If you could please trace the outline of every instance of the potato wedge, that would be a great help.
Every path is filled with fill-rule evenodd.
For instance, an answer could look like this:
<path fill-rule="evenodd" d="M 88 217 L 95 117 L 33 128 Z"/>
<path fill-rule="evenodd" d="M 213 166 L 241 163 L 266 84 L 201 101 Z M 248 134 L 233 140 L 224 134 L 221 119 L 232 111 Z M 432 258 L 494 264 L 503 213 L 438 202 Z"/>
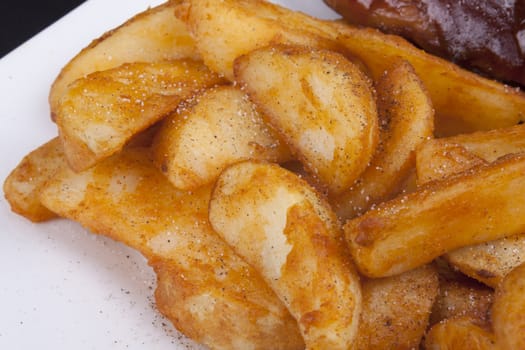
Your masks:
<path fill-rule="evenodd" d="M 343 47 L 323 34 L 322 28 L 317 29 L 315 19 L 309 27 L 304 26 L 302 22 L 290 27 L 288 20 L 294 21 L 293 11 L 264 1 L 246 1 L 228 0 L 224 1 L 208 0 L 188 0 L 189 6 L 177 8 L 176 14 L 179 19 L 186 23 L 193 37 L 204 62 L 211 69 L 223 75 L 230 80 L 234 81 L 233 63 L 236 58 L 249 52 L 272 44 L 294 44 L 317 48 L 323 48 L 338 51 L 344 51 Z"/>
<path fill-rule="evenodd" d="M 525 349 L 525 264 L 522 264 L 510 272 L 496 289 L 494 304 L 492 310 L 493 329 L 500 349 Z"/>
<path fill-rule="evenodd" d="M 292 158 L 288 149 L 274 132 L 265 125 L 260 115 L 244 93 L 239 88 L 231 86 L 224 86 L 206 91 L 195 99 L 194 103 L 187 107 L 179 109 L 163 122 L 161 129 L 155 138 L 153 149 L 154 158 L 157 165 L 168 178 L 178 189 L 191 190 L 215 181 L 221 171 L 229 165 L 243 160 L 252 159 L 266 160 L 273 162 L 283 162 Z"/>
<path fill-rule="evenodd" d="M 287 310 L 254 269 L 241 260 L 212 229 L 208 220 L 208 206 L 211 188 L 205 187 L 191 193 L 176 190 L 154 166 L 148 155 L 150 150 L 142 148 L 132 148 L 105 160 L 87 171 L 76 173 L 65 166 L 42 190 L 42 203 L 60 215 L 75 220 L 95 233 L 103 234 L 137 249 L 147 257 L 159 275 L 159 289 L 156 293 L 158 307 L 183 333 L 213 349 L 303 349 L 304 345 L 296 323 Z"/>
<path fill-rule="evenodd" d="M 221 79 L 199 62 L 188 60 L 178 60 L 167 62 L 126 64 L 110 70 L 93 73 L 74 82 L 61 99 L 57 108 L 56 121 L 66 156 L 71 167 L 76 171 L 84 170 L 92 166 L 98 161 L 119 151 L 132 136 L 144 130 L 174 110 L 183 101 L 191 97 L 200 90 L 221 83 Z"/>
<path fill-rule="evenodd" d="M 160 6 L 146 10 L 130 19 L 120 26 L 106 33 L 92 42 L 65 65 L 51 87 L 49 98 L 52 117 L 54 119 L 60 100 L 67 90 L 68 86 L 76 80 L 94 72 L 115 68 L 125 63 L 138 62 L 154 62 L 184 58 L 200 59 L 193 40 L 186 29 L 185 24 L 172 15 L 176 9 L 184 5 L 183 0 L 170 0 Z"/>
<path fill-rule="evenodd" d="M 525 125 L 520 125 L 509 128 L 492 130 L 427 141 L 418 149 L 417 158 L 418 182 L 421 184 L 432 180 L 441 179 L 474 166 L 493 161 L 507 154 L 525 152 Z M 456 268 L 469 276 L 495 288 L 500 283 L 504 276 L 517 266 L 525 262 L 525 233 L 458 249 L 444 255 L 445 259 Z"/>
<path fill-rule="evenodd" d="M 479 350 L 494 350 L 496 341 L 494 335 L 489 331 L 476 325 L 469 317 L 461 317 L 459 318 L 448 319 L 433 326 L 428 333 L 425 340 L 425 349 L 430 350 L 456 350 L 460 349 Z"/>
<path fill-rule="evenodd" d="M 445 253 L 459 248 L 525 232 L 525 207 L 521 199 L 525 192 L 525 155 L 516 155 L 494 162 L 487 166 L 480 166 L 439 182 L 434 182 L 419 189 L 415 192 L 384 203 L 353 220 L 348 221 L 344 227 L 347 240 L 355 262 L 362 273 L 371 277 L 378 277 L 396 274 L 424 264 Z"/>
<path fill-rule="evenodd" d="M 407 349 L 417 349 L 427 327 L 432 306 L 438 292 L 438 280 L 436 270 L 429 265 L 394 276 L 378 279 L 364 280 L 362 284 L 363 306 L 355 349 L 362 350 Z"/>
<path fill-rule="evenodd" d="M 256 50 L 237 59 L 234 68 L 236 80 L 242 85 L 252 100 L 260 109 L 270 125 L 277 131 L 290 148 L 293 153 L 330 193 L 337 194 L 350 187 L 367 166 L 375 150 L 378 137 L 378 126 L 376 105 L 370 81 L 356 66 L 337 53 L 294 46 L 273 46 Z"/>
<path fill-rule="evenodd" d="M 3 187 L 4 194 L 11 207 L 12 211 L 34 222 L 41 222 L 56 217 L 54 213 L 41 204 L 39 196 L 42 187 L 58 170 L 66 165 L 62 146 L 58 138 L 54 138 L 25 156 L 15 169 L 13 169 L 4 182 Z"/>
<path fill-rule="evenodd" d="M 256 269 L 288 308 L 297 321 L 307 349 L 350 349 L 356 340 L 361 306 L 360 282 L 345 248 L 337 220 L 330 208 L 313 190 L 310 186 L 294 174 L 274 164 L 246 161 L 229 167 L 220 175 L 210 201 L 209 218 L 214 230 L 229 243 L 237 253 Z"/>
<path fill-rule="evenodd" d="M 398 36 L 386 35 L 376 30 L 353 27 L 340 21 L 324 21 L 260 0 L 227 0 L 223 1 L 205 0 L 188 0 L 191 5 L 178 11 L 179 18 L 188 24 L 206 64 L 230 78 L 232 63 L 235 58 L 252 50 L 267 45 L 272 42 L 293 43 L 316 47 L 332 46 L 334 50 L 350 55 L 364 63 L 376 81 L 399 58 L 407 60 L 413 67 L 427 89 L 436 111 L 436 133 L 441 136 L 477 130 L 486 130 L 514 125 L 525 121 L 525 94 L 519 90 L 485 78 L 465 70 L 447 61 L 428 54 L 412 45 Z M 328 39 L 330 43 L 319 46 L 320 38 Z"/>
<path fill-rule="evenodd" d="M 415 165 L 415 150 L 417 146 L 427 139 L 433 137 L 434 111 L 425 89 L 410 64 L 405 61 L 399 61 L 387 71 L 376 84 L 378 113 L 379 119 L 379 145 L 370 163 L 364 172 L 354 184 L 347 190 L 330 200 L 338 216 L 345 220 L 362 214 L 372 206 L 385 200 L 390 199 L 401 191 L 402 185 L 409 175 Z"/>

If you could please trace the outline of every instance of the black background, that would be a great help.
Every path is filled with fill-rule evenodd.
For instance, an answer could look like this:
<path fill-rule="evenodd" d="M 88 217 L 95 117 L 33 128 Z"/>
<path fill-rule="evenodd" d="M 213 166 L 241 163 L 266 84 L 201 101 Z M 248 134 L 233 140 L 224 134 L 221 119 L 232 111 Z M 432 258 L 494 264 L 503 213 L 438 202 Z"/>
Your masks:
<path fill-rule="evenodd" d="M 44 0 L 38 1 L 20 0 L 16 1 L 4 0 L 0 0 L 0 58 L 60 18 L 85 1 L 82 0 Z"/>

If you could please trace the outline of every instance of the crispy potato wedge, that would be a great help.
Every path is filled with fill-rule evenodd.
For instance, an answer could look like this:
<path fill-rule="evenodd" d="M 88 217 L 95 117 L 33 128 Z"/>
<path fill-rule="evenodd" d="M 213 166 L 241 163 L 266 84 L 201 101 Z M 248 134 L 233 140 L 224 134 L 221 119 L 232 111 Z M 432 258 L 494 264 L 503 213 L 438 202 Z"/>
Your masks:
<path fill-rule="evenodd" d="M 344 245 L 338 222 L 330 208 L 313 190 L 309 185 L 294 174 L 274 164 L 246 161 L 229 167 L 220 175 L 210 201 L 209 218 L 214 230 L 231 245 L 233 249 L 259 272 L 288 308 L 299 324 L 307 349 L 349 349 L 356 340 L 361 306 L 361 296 L 360 283 Z"/>
<path fill-rule="evenodd" d="M 331 199 L 332 204 L 339 217 L 345 220 L 362 214 L 373 205 L 391 198 L 401 191 L 403 183 L 407 178 L 415 165 L 415 150 L 417 146 L 427 139 L 433 136 L 434 112 L 431 102 L 421 82 L 410 65 L 405 61 L 399 61 L 383 75 L 376 85 L 379 122 L 379 145 L 370 163 L 364 172 L 352 186 L 341 194 Z"/>
<path fill-rule="evenodd" d="M 521 198 L 525 193 L 525 155 L 515 155 L 494 162 L 487 166 L 480 166 L 438 182 L 433 182 L 410 194 L 385 202 L 356 219 L 348 221 L 344 227 L 347 240 L 355 262 L 362 273 L 371 277 L 381 277 L 403 272 L 426 263 L 439 256 L 455 249 L 525 232 L 525 206 Z"/>
<path fill-rule="evenodd" d="M 486 328 L 490 326 L 490 311 L 494 297 L 494 292 L 491 288 L 467 278 L 451 280 L 441 278 L 439 285 L 439 293 L 432 308 L 432 312 L 430 318 L 430 324 L 433 325 L 447 319 L 456 318 L 467 317 L 477 324 Z"/>
<path fill-rule="evenodd" d="M 176 9 L 184 5 L 183 0 L 171 0 L 157 7 L 149 9 L 133 17 L 120 26 L 106 33 L 92 42 L 65 65 L 51 87 L 49 99 L 53 120 L 60 100 L 67 90 L 69 85 L 76 80 L 94 72 L 115 68 L 125 63 L 138 62 L 154 62 L 184 58 L 200 59 L 193 40 L 186 29 L 185 24 L 172 15 Z"/>
<path fill-rule="evenodd" d="M 519 125 L 509 128 L 492 130 L 427 141 L 418 149 L 417 158 L 418 182 L 422 184 L 429 181 L 436 180 L 481 164 L 493 161 L 507 154 L 525 152 L 525 125 Z M 501 281 L 505 275 L 515 267 L 525 262 L 525 233 L 466 247 L 455 250 L 444 255 L 445 259 L 456 268 L 469 276 L 495 288 Z"/>
<path fill-rule="evenodd" d="M 41 196 L 43 204 L 62 216 L 75 220 L 95 233 L 103 234 L 137 249 L 145 255 L 159 274 L 159 285 L 156 294 L 158 308 L 185 334 L 213 349 L 269 349 L 303 349 L 304 345 L 296 323 L 287 310 L 254 269 L 237 256 L 233 251 L 212 229 L 208 220 L 208 206 L 211 188 L 205 187 L 191 193 L 176 190 L 156 168 L 148 157 L 149 149 L 133 148 L 107 159 L 90 169 L 77 174 L 65 166 L 43 188 Z"/>
<path fill-rule="evenodd" d="M 167 62 L 125 64 L 114 69 L 93 73 L 74 82 L 61 99 L 57 111 L 56 120 L 60 137 L 63 143 L 66 156 L 71 167 L 76 171 L 85 170 L 104 158 L 117 152 L 136 134 L 144 130 L 174 110 L 183 101 L 191 97 L 198 91 L 222 82 L 221 78 L 207 69 L 202 63 L 189 60 L 178 60 Z"/>
<path fill-rule="evenodd" d="M 525 264 L 522 264 L 506 275 L 501 284 L 497 286 L 492 313 L 493 328 L 500 349 L 525 349 Z"/>
<path fill-rule="evenodd" d="M 256 50 L 237 59 L 234 68 L 236 80 L 243 86 L 254 103 L 260 108 L 268 122 L 280 135 L 289 146 L 292 152 L 330 193 L 337 194 L 350 187 L 367 166 L 375 150 L 378 137 L 378 125 L 376 105 L 370 81 L 356 66 L 337 53 L 294 46 L 273 46 Z"/>
<path fill-rule="evenodd" d="M 266 126 L 256 108 L 239 88 L 231 86 L 224 86 L 206 91 L 195 99 L 195 103 L 185 108 L 180 108 L 168 118 L 164 122 L 154 141 L 153 152 L 156 164 L 177 188 L 185 190 L 191 190 L 215 181 L 221 171 L 229 165 L 243 160 L 252 159 L 266 160 L 273 162 L 282 162 L 292 159 L 289 150 L 274 132 Z"/>
<path fill-rule="evenodd" d="M 458 350 L 462 349 L 475 350 L 494 350 L 496 341 L 494 335 L 489 331 L 477 325 L 469 317 L 462 317 L 458 318 L 448 319 L 433 326 L 425 337 L 425 349 L 430 350 Z"/>
<path fill-rule="evenodd" d="M 477 130 L 486 130 L 514 125 L 525 120 L 525 94 L 519 90 L 485 78 L 465 70 L 447 61 L 428 54 L 412 45 L 398 36 L 386 35 L 376 30 L 353 27 L 340 21 L 324 21 L 260 0 L 227 0 L 223 1 L 205 0 L 188 0 L 191 5 L 178 11 L 179 18 L 187 23 L 205 61 L 211 68 L 231 78 L 232 63 L 235 58 L 252 50 L 276 42 L 294 43 L 316 47 L 324 47 L 331 46 L 336 50 L 352 56 L 365 64 L 373 78 L 377 80 L 381 75 L 401 57 L 411 64 L 427 89 L 436 111 L 436 131 L 438 135 L 448 135 Z M 330 42 L 319 46 L 323 37 Z"/>
<path fill-rule="evenodd" d="M 432 306 L 438 292 L 438 280 L 436 270 L 429 265 L 394 276 L 378 279 L 364 280 L 362 284 L 363 306 L 355 349 L 362 350 L 407 349 L 417 349 L 427 327 Z"/>
<path fill-rule="evenodd" d="M 66 165 L 62 146 L 58 138 L 54 138 L 25 156 L 15 169 L 13 169 L 4 182 L 3 187 L 5 197 L 9 203 L 12 211 L 34 222 L 41 222 L 56 217 L 54 213 L 41 204 L 39 194 L 45 182 L 52 178 L 58 170 Z"/>
<path fill-rule="evenodd" d="M 253 50 L 273 44 L 294 44 L 317 48 L 323 48 L 338 51 L 344 51 L 343 47 L 323 34 L 322 27 L 317 30 L 315 21 L 308 27 L 295 21 L 292 11 L 264 1 L 246 1 L 228 0 L 224 1 L 208 0 L 188 0 L 189 6 L 177 8 L 176 14 L 179 19 L 185 22 L 196 43 L 198 51 L 206 65 L 232 81 L 234 80 L 233 63 L 236 58 Z M 287 20 L 294 21 L 293 27 Z"/>

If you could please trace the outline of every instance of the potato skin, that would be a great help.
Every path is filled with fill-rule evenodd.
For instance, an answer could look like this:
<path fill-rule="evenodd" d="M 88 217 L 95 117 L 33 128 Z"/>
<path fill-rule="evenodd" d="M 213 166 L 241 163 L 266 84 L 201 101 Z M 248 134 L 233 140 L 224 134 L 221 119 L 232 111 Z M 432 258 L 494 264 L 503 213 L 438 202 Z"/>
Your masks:
<path fill-rule="evenodd" d="M 362 279 L 363 308 L 360 320 L 356 349 L 361 350 L 408 350 L 417 348 L 423 337 L 429 322 L 429 316 L 439 288 L 436 270 L 430 264 L 395 276 L 378 279 Z"/>

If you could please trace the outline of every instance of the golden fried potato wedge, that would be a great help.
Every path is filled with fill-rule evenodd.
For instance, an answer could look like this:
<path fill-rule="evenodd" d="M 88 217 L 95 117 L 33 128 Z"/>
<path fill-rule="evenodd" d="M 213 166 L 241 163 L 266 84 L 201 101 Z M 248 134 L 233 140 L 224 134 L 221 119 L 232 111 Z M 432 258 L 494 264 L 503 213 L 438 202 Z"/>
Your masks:
<path fill-rule="evenodd" d="M 522 264 L 510 272 L 497 287 L 492 312 L 493 329 L 500 349 L 525 349 L 525 276 L 525 264 Z"/>
<path fill-rule="evenodd" d="M 270 44 L 295 44 L 318 48 L 332 49 L 336 51 L 344 50 L 341 45 L 323 35 L 322 28 L 316 31 L 315 20 L 308 28 L 300 22 L 292 27 L 287 20 L 294 21 L 293 12 L 265 1 L 244 1 L 228 0 L 224 1 L 208 0 L 188 0 L 189 6 L 178 8 L 176 12 L 177 17 L 187 24 L 189 30 L 193 36 L 199 53 L 207 66 L 233 81 L 233 63 L 236 58 L 253 50 L 264 47 Z"/>
<path fill-rule="evenodd" d="M 433 325 L 447 319 L 465 317 L 467 317 L 475 322 L 475 324 L 485 327 L 490 327 L 490 310 L 492 306 L 494 295 L 493 289 L 465 277 L 460 280 L 450 280 L 442 278 L 439 283 L 439 293 L 432 308 L 432 312 L 430 318 L 430 324 Z"/>
<path fill-rule="evenodd" d="M 474 321 L 467 317 L 461 317 L 446 320 L 434 325 L 427 334 L 425 340 L 425 349 L 430 350 L 459 350 L 463 349 L 474 350 L 494 350 L 496 341 L 494 335 L 489 331 L 475 324 Z"/>
<path fill-rule="evenodd" d="M 481 164 L 493 161 L 507 154 L 525 152 L 525 125 L 519 125 L 514 127 L 454 136 L 446 138 L 430 140 L 421 145 L 417 152 L 417 160 L 418 180 L 420 184 L 433 180 L 442 179 L 453 174 Z M 455 250 L 444 255 L 445 259 L 456 268 L 469 276 L 482 282 L 492 287 L 496 287 L 507 273 L 517 266 L 525 262 L 525 233 L 466 247 Z"/>
<path fill-rule="evenodd" d="M 425 89 L 410 64 L 405 61 L 400 61 L 383 75 L 376 85 L 379 122 L 379 145 L 370 163 L 364 172 L 352 186 L 341 194 L 331 199 L 332 204 L 339 217 L 346 220 L 362 214 L 373 205 L 391 198 L 400 192 L 403 183 L 410 174 L 415 165 L 415 150 L 417 146 L 427 139 L 433 136 L 434 110 Z"/>
<path fill-rule="evenodd" d="M 74 82 L 61 99 L 57 110 L 56 121 L 66 156 L 71 167 L 76 171 L 85 170 L 100 160 L 119 151 L 132 136 L 144 130 L 174 110 L 182 101 L 191 97 L 199 90 L 221 83 L 221 79 L 199 62 L 188 60 L 179 60 L 167 62 L 126 64 L 110 70 L 93 73 Z"/>
<path fill-rule="evenodd" d="M 355 262 L 362 273 L 371 277 L 378 277 L 396 274 L 424 264 L 445 253 L 459 248 L 525 232 L 525 207 L 522 197 L 525 193 L 525 183 L 523 175 L 525 171 L 525 155 L 515 155 L 494 162 L 487 166 L 480 166 L 438 182 L 433 182 L 410 194 L 385 202 L 356 219 L 348 221 L 344 227 L 348 243 Z"/>
<path fill-rule="evenodd" d="M 193 40 L 186 29 L 186 25 L 174 16 L 174 11 L 185 4 L 182 0 L 171 0 L 157 7 L 149 9 L 133 17 L 120 26 L 106 33 L 91 43 L 66 64 L 52 85 L 49 95 L 49 99 L 53 120 L 61 98 L 65 93 L 69 85 L 76 80 L 96 71 L 101 71 L 117 67 L 125 63 L 138 62 L 154 62 L 184 58 L 200 59 Z"/>
<path fill-rule="evenodd" d="M 394 276 L 378 279 L 364 280 L 362 284 L 363 306 L 358 333 L 356 349 L 360 350 L 407 349 L 417 349 L 427 327 L 432 306 L 438 292 L 438 280 L 436 270 L 429 265 Z"/>
<path fill-rule="evenodd" d="M 296 323 L 287 310 L 254 269 L 237 256 L 233 251 L 212 229 L 208 220 L 208 206 L 211 188 L 205 187 L 191 193 L 176 190 L 156 168 L 148 157 L 149 149 L 133 148 L 105 160 L 87 171 L 76 173 L 64 166 L 55 177 L 45 185 L 41 196 L 43 204 L 62 216 L 75 220 L 95 233 L 103 234 L 137 249 L 150 259 L 153 266 L 159 274 L 159 289 L 156 293 L 159 309 L 185 334 L 213 349 L 269 349 L 303 349 L 304 345 Z"/>
<path fill-rule="evenodd" d="M 485 78 L 460 68 L 452 63 L 426 53 L 397 36 L 386 35 L 376 30 L 353 27 L 340 21 L 324 21 L 260 0 L 226 0 L 222 1 L 206 0 L 188 0 L 191 5 L 179 11 L 179 18 L 188 23 L 191 32 L 194 36 L 201 53 L 206 63 L 212 68 L 231 78 L 231 63 L 235 58 L 252 50 L 276 42 L 294 43 L 316 47 L 324 47 L 331 46 L 336 50 L 351 55 L 364 63 L 376 81 L 399 57 L 407 60 L 413 67 L 427 89 L 436 111 L 436 130 L 438 135 L 447 135 L 476 130 L 486 130 L 514 125 L 525 120 L 525 94 L 519 90 Z M 329 44 L 319 46 L 320 38 L 328 39 Z"/>
<path fill-rule="evenodd" d="M 266 126 L 260 115 L 244 93 L 239 88 L 231 86 L 224 86 L 209 90 L 197 97 L 192 105 L 179 109 L 163 122 L 161 129 L 155 138 L 153 149 L 154 158 L 158 166 L 178 189 L 190 190 L 214 182 L 222 170 L 229 165 L 243 160 L 254 159 L 265 160 L 273 162 L 284 162 L 291 158 L 289 150 L 280 140 L 276 133 Z"/>
<path fill-rule="evenodd" d="M 292 152 L 303 164 L 307 170 L 318 178 L 320 183 L 332 193 L 337 194 L 351 186 L 367 166 L 375 150 L 378 137 L 378 125 L 376 105 L 370 81 L 356 66 L 337 53 L 294 46 L 273 46 L 256 50 L 237 59 L 234 67 L 235 77 L 245 89 L 252 100 L 262 111 L 269 124 L 276 130 L 289 146 Z"/>
<path fill-rule="evenodd" d="M 58 138 L 54 138 L 25 156 L 15 169 L 13 169 L 4 182 L 3 187 L 5 197 L 9 203 L 12 211 L 34 222 L 42 222 L 57 216 L 54 213 L 41 204 L 39 196 L 42 187 L 58 170 L 66 165 L 62 146 Z"/>
<path fill-rule="evenodd" d="M 259 272 L 288 308 L 299 324 L 307 349 L 349 349 L 356 340 L 361 306 L 360 282 L 343 243 L 340 229 L 335 215 L 327 204 L 313 191 L 310 186 L 294 174 L 274 164 L 246 161 L 227 168 L 219 177 L 210 202 L 209 217 L 214 230 L 231 245 L 233 249 Z"/>

